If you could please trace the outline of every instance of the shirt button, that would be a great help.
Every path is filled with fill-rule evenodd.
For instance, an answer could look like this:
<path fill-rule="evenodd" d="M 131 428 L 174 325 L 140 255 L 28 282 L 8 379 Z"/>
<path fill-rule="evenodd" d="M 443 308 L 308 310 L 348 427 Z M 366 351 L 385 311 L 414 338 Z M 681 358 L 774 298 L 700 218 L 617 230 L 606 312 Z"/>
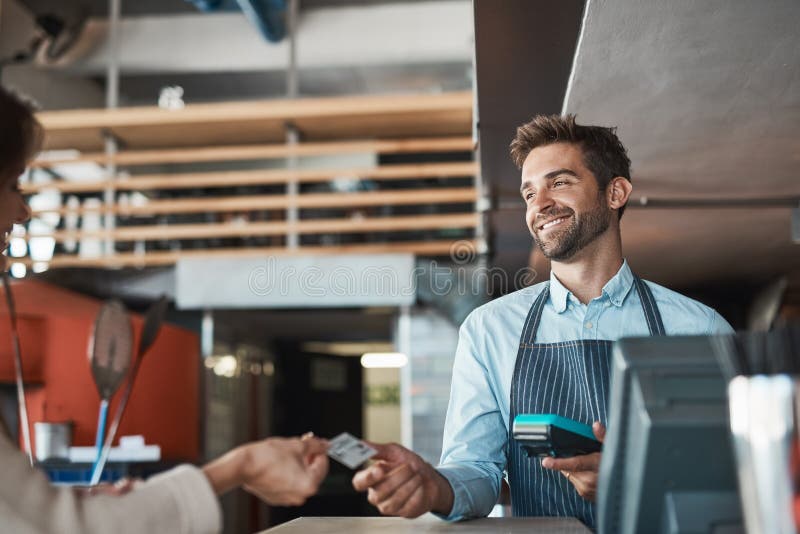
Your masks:
<path fill-rule="evenodd" d="M 585 324 L 585 328 L 587 329 L 591 329 L 593 327 L 593 323 L 591 322 L 586 322 Z"/>

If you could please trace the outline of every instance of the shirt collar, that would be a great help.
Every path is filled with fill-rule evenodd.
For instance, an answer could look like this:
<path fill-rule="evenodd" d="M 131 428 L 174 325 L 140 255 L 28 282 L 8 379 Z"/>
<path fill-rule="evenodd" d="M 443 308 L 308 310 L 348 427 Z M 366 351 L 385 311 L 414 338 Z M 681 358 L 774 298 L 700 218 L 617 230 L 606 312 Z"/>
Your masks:
<path fill-rule="evenodd" d="M 624 260 L 623 264 L 615 276 L 608 281 L 603 288 L 603 292 L 616 307 L 621 307 L 627 295 L 633 286 L 634 280 L 634 276 L 626 260 Z"/>
<path fill-rule="evenodd" d="M 562 313 L 566 310 L 568 297 L 571 293 L 558 279 L 551 269 L 550 278 L 549 294 L 551 303 L 558 314 Z"/>
<path fill-rule="evenodd" d="M 622 306 L 625 298 L 633 285 L 634 280 L 634 276 L 625 259 L 623 264 L 617 273 L 604 286 L 602 291 L 616 307 Z M 549 291 L 551 303 L 557 313 L 562 313 L 566 310 L 568 299 L 572 294 L 558 279 L 551 270 Z"/>

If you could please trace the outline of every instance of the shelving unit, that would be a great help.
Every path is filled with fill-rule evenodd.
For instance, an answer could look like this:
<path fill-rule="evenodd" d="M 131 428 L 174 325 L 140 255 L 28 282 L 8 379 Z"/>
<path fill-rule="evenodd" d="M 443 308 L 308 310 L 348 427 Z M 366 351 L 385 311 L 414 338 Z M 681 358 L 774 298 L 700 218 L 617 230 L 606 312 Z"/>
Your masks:
<path fill-rule="evenodd" d="M 55 227 L 26 232 L 25 239 L 53 239 L 56 251 L 51 259 L 17 258 L 28 265 L 45 262 L 47 268 L 170 265 L 182 257 L 361 253 L 375 251 L 447 256 L 454 245 L 481 247 L 480 179 L 471 136 L 472 94 L 452 94 L 324 98 L 192 105 L 180 110 L 141 108 L 45 112 L 38 115 L 46 131 L 46 151 L 32 166 L 32 173 L 43 173 L 22 187 L 26 195 L 60 193 L 61 204 L 34 208 L 33 216 L 60 220 Z M 113 219 L 113 225 L 88 227 L 83 221 L 90 215 Z M 106 248 L 91 255 L 79 244 L 88 240 L 102 242 Z M 361 165 L 335 163 L 341 155 L 374 162 Z M 288 127 L 299 132 L 299 143 L 285 143 Z M 94 168 L 94 178 L 87 178 L 66 169 Z M 108 138 L 120 148 L 115 154 L 101 151 Z M 81 221 L 73 228 L 64 227 L 67 217 Z"/>

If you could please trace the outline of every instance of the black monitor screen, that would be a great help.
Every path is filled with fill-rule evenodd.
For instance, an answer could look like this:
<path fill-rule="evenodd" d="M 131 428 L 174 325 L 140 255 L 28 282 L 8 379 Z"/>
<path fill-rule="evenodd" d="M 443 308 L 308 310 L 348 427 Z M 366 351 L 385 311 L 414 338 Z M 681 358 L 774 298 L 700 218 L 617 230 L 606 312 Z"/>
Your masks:
<path fill-rule="evenodd" d="M 608 430 L 603 449 L 598 490 L 599 532 L 613 534 L 736 531 L 741 523 L 741 516 L 729 424 L 725 381 L 708 337 L 657 337 L 624 339 L 615 344 L 613 356 Z"/>

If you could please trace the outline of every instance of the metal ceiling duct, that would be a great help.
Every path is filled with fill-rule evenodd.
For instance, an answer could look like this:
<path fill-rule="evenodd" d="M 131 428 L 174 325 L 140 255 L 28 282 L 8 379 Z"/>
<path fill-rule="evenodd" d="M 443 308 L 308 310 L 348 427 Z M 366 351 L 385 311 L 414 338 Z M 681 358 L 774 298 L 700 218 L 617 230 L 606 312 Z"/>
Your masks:
<path fill-rule="evenodd" d="M 279 42 L 286 36 L 286 28 L 285 17 L 287 4 L 285 0 L 237 0 L 233 3 L 233 0 L 185 0 L 194 5 L 200 10 L 205 12 L 228 11 L 241 10 L 267 41 L 274 43 Z"/>

